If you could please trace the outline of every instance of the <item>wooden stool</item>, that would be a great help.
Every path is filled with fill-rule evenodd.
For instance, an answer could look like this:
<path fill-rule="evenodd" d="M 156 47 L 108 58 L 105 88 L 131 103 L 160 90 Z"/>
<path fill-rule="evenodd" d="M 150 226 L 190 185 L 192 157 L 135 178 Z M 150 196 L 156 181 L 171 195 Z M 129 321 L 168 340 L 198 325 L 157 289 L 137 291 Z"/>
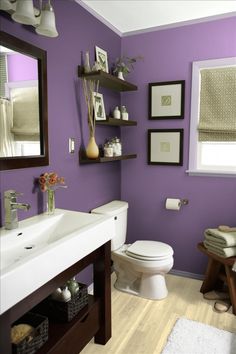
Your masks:
<path fill-rule="evenodd" d="M 232 267 L 235 261 L 236 261 L 236 257 L 224 258 L 217 255 L 208 251 L 202 243 L 198 243 L 198 249 L 209 257 L 208 264 L 205 275 L 205 278 L 201 287 L 200 292 L 204 294 L 205 293 L 217 289 L 218 282 L 224 282 L 228 285 L 230 298 L 234 315 L 236 315 L 236 272 L 232 272 Z"/>

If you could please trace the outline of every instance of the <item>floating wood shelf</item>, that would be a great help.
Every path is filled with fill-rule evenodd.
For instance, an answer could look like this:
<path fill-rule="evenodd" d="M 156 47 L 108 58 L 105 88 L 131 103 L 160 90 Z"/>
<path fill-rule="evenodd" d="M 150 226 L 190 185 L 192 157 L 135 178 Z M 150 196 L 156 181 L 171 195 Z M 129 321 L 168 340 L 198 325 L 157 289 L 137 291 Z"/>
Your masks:
<path fill-rule="evenodd" d="M 122 80 L 115 76 L 105 72 L 101 70 L 94 72 L 87 73 L 83 73 L 83 70 L 81 66 L 78 66 L 78 76 L 81 78 L 85 78 L 89 80 L 99 80 L 99 82 L 100 86 L 120 92 L 129 91 L 135 91 L 137 90 L 137 86 L 124 80 Z"/>
<path fill-rule="evenodd" d="M 137 124 L 137 122 L 136 121 L 128 120 L 117 119 L 110 117 L 108 117 L 107 120 L 102 121 L 96 121 L 96 125 L 100 125 L 113 126 L 136 126 Z"/>
<path fill-rule="evenodd" d="M 135 158 L 138 156 L 135 154 L 128 154 L 120 156 L 110 157 L 99 157 L 96 159 L 88 159 L 86 156 L 84 151 L 81 151 L 79 155 L 80 164 L 86 164 L 101 163 L 117 161 L 131 159 Z"/>

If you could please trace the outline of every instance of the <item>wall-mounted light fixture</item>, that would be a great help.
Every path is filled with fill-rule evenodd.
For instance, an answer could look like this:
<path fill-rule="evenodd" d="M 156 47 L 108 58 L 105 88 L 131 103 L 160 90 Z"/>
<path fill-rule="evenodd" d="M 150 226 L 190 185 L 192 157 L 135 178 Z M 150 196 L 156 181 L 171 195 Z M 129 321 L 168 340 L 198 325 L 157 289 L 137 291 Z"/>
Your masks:
<path fill-rule="evenodd" d="M 6 12 L 10 13 L 13 20 L 19 23 L 34 26 L 36 29 L 36 33 L 49 37 L 57 37 L 58 33 L 56 27 L 55 18 L 55 14 L 53 8 L 51 4 L 51 0 L 46 0 L 44 3 L 43 0 L 39 0 L 40 5 L 39 9 L 35 8 L 33 4 L 33 0 L 0 0 L 0 10 L 6 11 Z"/>

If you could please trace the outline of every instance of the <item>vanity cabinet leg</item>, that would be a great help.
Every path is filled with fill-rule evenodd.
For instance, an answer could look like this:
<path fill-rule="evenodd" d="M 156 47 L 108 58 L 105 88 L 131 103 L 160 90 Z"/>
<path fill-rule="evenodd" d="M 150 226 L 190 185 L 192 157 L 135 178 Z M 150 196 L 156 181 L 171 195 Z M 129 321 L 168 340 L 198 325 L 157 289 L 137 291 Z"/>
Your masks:
<path fill-rule="evenodd" d="M 11 337 L 10 332 L 11 334 L 11 328 L 10 315 L 9 311 L 7 311 L 0 316 L 0 353 L 7 354 L 11 354 L 12 350 L 11 349 Z"/>
<path fill-rule="evenodd" d="M 94 296 L 100 299 L 100 327 L 98 331 L 95 336 L 95 343 L 101 344 L 105 345 L 111 337 L 111 272 L 110 268 L 111 262 L 111 245 L 110 241 L 101 247 L 102 252 L 102 256 L 95 262 L 93 267 L 94 273 Z"/>

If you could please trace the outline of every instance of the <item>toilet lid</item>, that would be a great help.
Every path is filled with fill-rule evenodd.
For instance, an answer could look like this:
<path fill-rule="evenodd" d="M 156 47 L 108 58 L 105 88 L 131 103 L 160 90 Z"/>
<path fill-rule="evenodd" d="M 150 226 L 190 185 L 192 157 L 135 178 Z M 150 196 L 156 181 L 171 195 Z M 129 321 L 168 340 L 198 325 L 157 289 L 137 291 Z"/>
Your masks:
<path fill-rule="evenodd" d="M 172 247 L 164 243 L 156 241 L 155 241 L 140 240 L 135 242 L 127 248 L 126 253 L 128 255 L 135 258 L 146 260 L 155 260 L 160 259 L 158 260 L 164 259 L 173 255 L 173 251 Z"/>

